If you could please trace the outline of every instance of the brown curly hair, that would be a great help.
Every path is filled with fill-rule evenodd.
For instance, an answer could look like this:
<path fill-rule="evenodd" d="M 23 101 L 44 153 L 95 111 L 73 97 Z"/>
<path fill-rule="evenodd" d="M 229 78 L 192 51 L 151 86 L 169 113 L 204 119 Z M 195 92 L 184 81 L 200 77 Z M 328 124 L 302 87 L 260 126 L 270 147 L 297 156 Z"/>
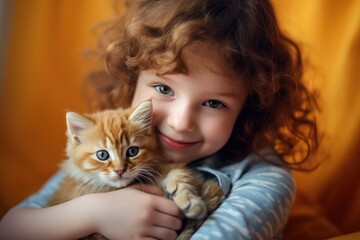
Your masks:
<path fill-rule="evenodd" d="M 245 78 L 249 87 L 249 93 L 243 109 L 238 117 L 232 137 L 223 149 L 225 153 L 245 155 L 252 151 L 257 152 L 265 146 L 270 146 L 282 157 L 283 161 L 297 168 L 309 158 L 311 152 L 318 148 L 318 138 L 314 112 L 317 110 L 316 95 L 307 88 L 303 81 L 303 62 L 299 46 L 280 30 L 271 3 L 266 0 L 128 0 L 123 14 L 112 20 L 102 35 L 100 43 L 101 57 L 106 63 L 105 68 L 90 75 L 89 80 L 93 89 L 90 95 L 98 108 L 130 107 L 137 80 L 139 70 L 155 69 L 160 72 L 164 66 L 173 66 L 160 74 L 171 73 L 186 73 L 187 69 L 182 58 L 184 48 L 195 41 L 211 42 L 217 46 L 225 64 L 233 69 Z"/>

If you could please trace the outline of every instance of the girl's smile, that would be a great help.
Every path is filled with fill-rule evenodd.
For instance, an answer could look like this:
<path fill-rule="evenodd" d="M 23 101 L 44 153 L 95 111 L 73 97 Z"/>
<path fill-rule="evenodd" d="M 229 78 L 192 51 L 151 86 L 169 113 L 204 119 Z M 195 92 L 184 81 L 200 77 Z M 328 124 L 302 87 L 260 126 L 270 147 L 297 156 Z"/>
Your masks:
<path fill-rule="evenodd" d="M 201 141 L 189 141 L 179 140 L 173 139 L 159 132 L 158 133 L 158 137 L 162 143 L 162 145 L 167 145 L 167 147 L 175 149 L 184 149 L 192 147 L 194 145 L 199 143 Z"/>
<path fill-rule="evenodd" d="M 140 71 L 132 104 L 133 108 L 145 100 L 152 99 L 153 107 L 153 119 L 160 143 L 165 154 L 171 161 L 186 163 L 211 155 L 223 147 L 230 137 L 235 123 L 246 98 L 246 89 L 245 82 L 234 72 L 224 67 L 216 50 L 216 46 L 201 43 L 188 46 L 183 53 L 183 58 L 188 70 L 188 74 L 172 74 L 158 75 L 155 70 L 144 70 Z"/>

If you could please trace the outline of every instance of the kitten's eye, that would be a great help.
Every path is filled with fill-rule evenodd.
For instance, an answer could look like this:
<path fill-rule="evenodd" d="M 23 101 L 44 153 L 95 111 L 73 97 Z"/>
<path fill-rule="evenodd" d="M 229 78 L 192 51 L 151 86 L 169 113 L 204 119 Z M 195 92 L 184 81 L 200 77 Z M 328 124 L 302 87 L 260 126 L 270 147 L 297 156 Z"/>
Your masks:
<path fill-rule="evenodd" d="M 110 155 L 109 154 L 106 150 L 100 150 L 96 152 L 96 155 L 99 160 L 104 161 L 108 159 Z"/>
<path fill-rule="evenodd" d="M 170 95 L 172 96 L 174 95 L 172 89 L 169 87 L 165 85 L 156 85 L 155 87 L 156 91 L 157 91 L 162 94 L 166 95 Z"/>
<path fill-rule="evenodd" d="M 139 152 L 139 147 L 135 146 L 132 146 L 128 148 L 126 153 L 126 157 L 135 157 Z"/>

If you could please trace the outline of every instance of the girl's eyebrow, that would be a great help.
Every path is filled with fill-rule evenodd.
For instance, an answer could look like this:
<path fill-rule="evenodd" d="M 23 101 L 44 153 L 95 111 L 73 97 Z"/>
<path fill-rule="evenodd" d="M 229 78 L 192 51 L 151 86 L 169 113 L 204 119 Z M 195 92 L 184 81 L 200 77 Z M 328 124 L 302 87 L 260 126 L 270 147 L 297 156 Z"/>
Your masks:
<path fill-rule="evenodd" d="M 232 98 L 239 98 L 240 96 L 241 95 L 234 93 L 236 92 L 213 92 L 215 93 L 210 93 L 215 95 L 218 96 Z"/>
<path fill-rule="evenodd" d="M 240 94 L 236 93 L 233 88 L 232 90 L 228 92 L 227 91 L 221 92 L 208 92 L 209 94 L 219 96 L 234 98 L 236 98 L 240 97 Z M 160 80 L 167 81 L 177 84 L 177 82 L 173 79 L 164 75 L 159 75 L 155 73 L 151 72 L 150 74 L 154 76 L 158 79 Z"/>
<path fill-rule="evenodd" d="M 150 73 L 153 75 L 157 77 L 157 78 L 162 80 L 173 81 L 170 77 L 168 77 L 165 75 L 159 75 L 155 73 Z"/>
<path fill-rule="evenodd" d="M 151 81 L 157 80 L 161 81 L 159 80 L 164 81 L 170 81 L 168 82 L 172 81 L 171 78 L 166 77 L 163 75 L 159 75 L 153 72 L 147 72 L 146 74 L 148 75 L 148 79 L 146 80 Z"/>
<path fill-rule="evenodd" d="M 158 75 L 155 73 L 151 73 L 154 77 L 155 75 L 155 80 L 164 81 L 165 83 L 169 83 L 173 84 L 178 85 L 177 81 L 171 78 L 164 75 Z"/>

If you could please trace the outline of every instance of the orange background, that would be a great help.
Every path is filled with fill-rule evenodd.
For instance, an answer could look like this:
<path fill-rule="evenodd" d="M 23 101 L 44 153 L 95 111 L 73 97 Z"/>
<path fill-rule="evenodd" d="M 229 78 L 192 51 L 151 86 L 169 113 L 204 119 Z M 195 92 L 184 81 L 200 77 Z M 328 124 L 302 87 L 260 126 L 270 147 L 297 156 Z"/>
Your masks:
<path fill-rule="evenodd" d="M 91 29 L 98 21 L 107 19 L 112 9 L 111 0 L 64 0 L 60 1 L 40 0 L 12 0 L 10 6 L 10 17 L 6 23 L 8 34 L 0 33 L 2 38 L 8 36 L 5 54 L 5 65 L 1 66 L 5 71 L 0 71 L 0 210 L 1 216 L 11 207 L 38 189 L 57 169 L 58 163 L 64 158 L 65 138 L 65 110 L 71 110 L 83 112 L 87 110 L 81 91 L 82 82 L 92 63 L 84 56 L 84 49 L 94 47 L 96 34 Z M 301 42 L 305 54 L 314 66 L 307 69 L 308 75 L 314 78 L 314 86 L 321 89 L 321 105 L 323 112 L 319 117 L 321 129 L 326 133 L 324 148 L 329 151 L 329 156 L 316 171 L 309 173 L 296 173 L 298 189 L 297 199 L 285 232 L 286 239 L 320 239 L 360 230 L 360 73 L 360 1 L 354 0 L 337 1 L 333 0 L 273 0 L 282 28 Z"/>

